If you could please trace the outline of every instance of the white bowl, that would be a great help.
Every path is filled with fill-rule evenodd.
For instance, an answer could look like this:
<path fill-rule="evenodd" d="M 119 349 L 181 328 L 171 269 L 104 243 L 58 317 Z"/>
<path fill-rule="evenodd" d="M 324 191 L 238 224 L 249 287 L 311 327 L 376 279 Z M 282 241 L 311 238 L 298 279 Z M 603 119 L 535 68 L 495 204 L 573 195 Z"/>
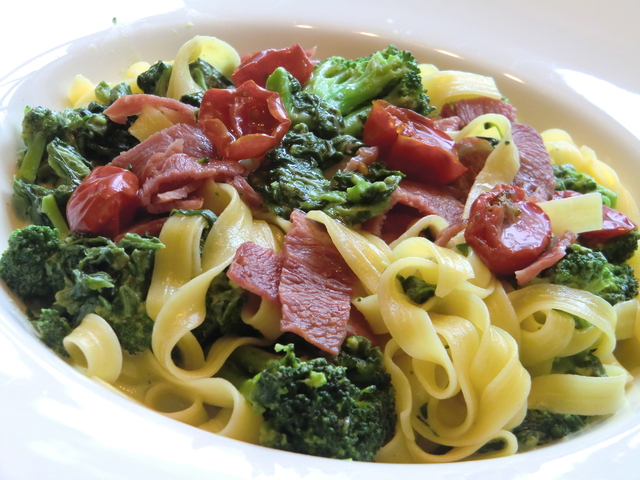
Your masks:
<path fill-rule="evenodd" d="M 640 166 L 639 71 L 636 61 L 640 56 L 640 2 L 543 1 L 524 3 L 495 0 L 480 2 L 421 0 L 351 2 L 290 0 L 213 2 L 202 0 L 116 1 L 99 4 L 78 1 L 13 3 L 0 29 L 3 54 L 0 66 L 0 151 L 4 176 L 0 191 L 7 213 L 0 218 L 0 249 L 4 249 L 9 232 L 15 227 L 10 214 L 11 185 L 23 109 L 27 104 L 62 108 L 67 88 L 78 72 L 95 81 L 119 79 L 129 65 L 138 60 L 172 59 L 181 43 L 199 33 L 225 39 L 243 53 L 300 43 L 305 47 L 318 46 L 317 59 L 333 54 L 360 56 L 392 43 L 412 51 L 421 62 L 494 76 L 502 93 L 518 108 L 519 120 L 542 130 L 556 126 L 570 132 L 577 144 L 587 144 L 617 170 L 636 199 L 640 199 L 640 184 L 633 182 Z M 37 340 L 11 296 L 2 289 L 0 299 L 0 477 L 4 479 L 63 478 L 67 480 L 108 478 L 201 479 L 386 479 L 390 477 L 453 479 L 590 479 L 634 476 L 640 464 L 640 415 L 633 407 L 591 430 L 559 444 L 506 458 L 444 465 L 380 465 L 322 459 L 271 450 L 219 437 L 161 416 L 100 387 L 71 368 Z"/>

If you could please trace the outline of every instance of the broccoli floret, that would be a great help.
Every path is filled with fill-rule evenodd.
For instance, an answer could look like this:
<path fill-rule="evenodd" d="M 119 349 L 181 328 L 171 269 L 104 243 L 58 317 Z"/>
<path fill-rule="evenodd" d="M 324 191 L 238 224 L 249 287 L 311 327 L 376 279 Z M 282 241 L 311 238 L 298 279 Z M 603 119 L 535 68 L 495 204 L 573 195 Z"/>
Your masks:
<path fill-rule="evenodd" d="M 400 50 L 391 44 L 388 48 L 354 60 L 348 60 L 342 57 L 334 56 L 322 61 L 315 65 L 312 75 L 305 85 L 305 91 L 315 94 L 337 107 L 344 116 L 366 105 L 371 101 L 389 95 L 391 99 L 401 101 L 402 106 L 409 105 L 414 106 L 425 112 L 428 99 L 423 88 L 416 83 L 416 78 L 419 79 L 420 73 L 416 60 L 410 52 Z M 391 94 L 397 86 L 398 90 Z"/>
<path fill-rule="evenodd" d="M 344 120 L 338 108 L 330 105 L 319 96 L 307 91 L 303 91 L 299 81 L 283 68 L 279 67 L 268 78 L 266 84 L 267 89 L 278 93 L 287 111 L 292 126 L 304 123 L 312 133 L 323 139 L 330 139 L 341 134 L 344 128 Z"/>
<path fill-rule="evenodd" d="M 327 201 L 327 205 L 323 207 L 323 211 L 333 218 L 337 218 L 350 225 L 356 225 L 385 212 L 389 204 L 390 198 L 404 176 L 401 172 L 387 170 L 381 163 L 375 162 L 369 166 L 367 174 L 363 174 L 355 171 L 347 172 L 338 171 L 332 178 L 330 185 L 331 191 L 317 198 L 322 201 Z"/>
<path fill-rule="evenodd" d="M 136 80 L 138 86 L 145 94 L 149 94 L 166 97 L 173 66 L 160 60 L 138 76 Z M 232 82 L 223 75 L 214 67 L 202 59 L 199 59 L 189 64 L 189 68 L 191 76 L 198 86 L 205 91 L 212 88 L 217 88 L 224 89 L 233 87 Z M 199 108 L 201 103 L 203 92 L 198 92 L 193 94 L 185 95 L 179 100 Z"/>
<path fill-rule="evenodd" d="M 75 328 L 88 313 L 95 313 L 104 317 L 114 330 L 124 348 L 131 353 L 137 353 L 150 347 L 153 323 L 146 313 L 145 301 L 151 277 L 155 252 L 164 246 L 154 237 L 142 237 L 129 233 L 117 244 L 103 237 L 86 237 L 75 235 L 61 240 L 56 230 L 46 226 L 31 225 L 13 233 L 9 240 L 9 247 L 0 258 L 0 276 L 21 299 L 37 307 L 40 312 L 35 328 L 41 332 L 48 325 L 54 325 L 47 332 L 61 331 L 61 321 L 65 321 L 71 329 Z M 54 309 L 60 320 L 51 312 L 44 311 Z"/>
<path fill-rule="evenodd" d="M 565 357 L 559 357 L 555 359 L 552 365 L 551 373 L 564 374 L 569 374 L 594 377 L 601 377 L 606 376 L 605 370 L 599 358 L 593 354 L 592 350 L 586 350 L 577 354 Z"/>
<path fill-rule="evenodd" d="M 424 303 L 435 295 L 436 285 L 425 282 L 422 278 L 412 275 L 405 278 L 398 274 L 397 278 L 401 285 L 406 295 L 415 303 L 420 304 Z"/>
<path fill-rule="evenodd" d="M 426 116 L 436 108 L 429 106 L 429 99 L 422 84 L 422 79 L 420 73 L 413 70 L 406 73 L 401 80 L 383 99 L 390 104 L 415 111 L 420 114 Z"/>
<path fill-rule="evenodd" d="M 123 124 L 113 122 L 103 113 L 107 106 L 94 102 L 86 108 L 67 109 L 58 113 L 62 118 L 62 127 L 58 134 L 59 138 L 76 149 L 78 153 L 95 165 L 104 165 L 112 160 L 121 153 L 130 149 L 140 142 L 127 131 L 135 119 L 131 119 Z"/>
<path fill-rule="evenodd" d="M 232 335 L 258 337 L 262 336 L 259 331 L 244 322 L 241 316 L 242 309 L 247 299 L 247 292 L 229 280 L 225 270 L 212 280 L 205 298 L 206 314 L 203 323 L 196 328 L 192 332 L 200 344 L 205 348 L 224 335 Z"/>
<path fill-rule="evenodd" d="M 521 424 L 512 430 L 518 441 L 519 451 L 525 451 L 551 442 L 565 437 L 582 429 L 592 421 L 593 417 L 581 415 L 563 414 L 554 413 L 546 410 L 528 409 L 525 418 Z"/>
<path fill-rule="evenodd" d="M 59 111 L 55 111 L 42 107 L 31 108 L 26 111 L 22 124 L 22 138 L 26 147 L 18 159 L 19 167 L 17 178 L 27 183 L 34 183 L 42 166 L 46 174 L 44 180 L 49 181 L 48 175 L 52 174 L 51 167 L 44 161 L 48 158 L 47 145 L 57 137 L 69 147 L 73 147 L 77 154 L 96 165 L 108 163 L 121 153 L 135 146 L 139 141 L 128 132 L 131 121 L 121 124 L 113 123 L 103 112 L 106 106 L 93 101 L 88 108 L 67 109 Z"/>
<path fill-rule="evenodd" d="M 0 277 L 13 292 L 21 299 L 25 301 L 36 299 L 42 299 L 50 302 L 57 291 L 64 287 L 64 272 L 52 265 L 62 248 L 62 244 L 58 231 L 46 226 L 32 225 L 16 230 L 8 238 L 8 247 L 0 258 Z"/>
<path fill-rule="evenodd" d="M 191 76 L 196 83 L 204 90 L 215 88 L 218 89 L 225 89 L 233 87 L 233 83 L 223 75 L 214 67 L 207 62 L 199 58 L 195 61 L 189 64 L 189 68 Z"/>
<path fill-rule="evenodd" d="M 638 293 L 638 282 L 635 278 L 633 269 L 629 264 L 616 265 L 609 263 L 604 255 L 600 252 L 596 252 L 584 246 L 573 244 L 567 248 L 567 254 L 557 263 L 541 273 L 541 278 L 554 284 L 565 285 L 574 288 L 587 291 L 603 298 L 613 305 L 617 303 L 634 298 Z"/>
<path fill-rule="evenodd" d="M 278 215 L 286 219 L 295 208 L 305 211 L 322 210 L 329 215 L 351 225 L 360 223 L 386 210 L 391 195 L 403 177 L 400 172 L 390 171 L 377 162 L 371 165 L 366 175 L 355 171 L 346 173 L 339 170 L 330 180 L 325 177 L 322 170 L 338 162 L 346 156 L 353 155 L 361 143 L 349 136 L 341 136 L 328 140 L 323 140 L 308 132 L 303 125 L 299 125 L 291 132 L 287 133 L 280 145 L 266 153 L 266 160 L 249 178 L 250 184 L 261 193 L 266 205 Z"/>
<path fill-rule="evenodd" d="M 57 176 L 56 185 L 64 184 L 74 188 L 79 185 L 86 176 L 90 173 L 92 166 L 75 148 L 55 137 L 47 146 L 47 154 L 48 152 L 47 162 L 50 167 Z"/>
<path fill-rule="evenodd" d="M 392 91 L 383 98 L 388 103 L 399 107 L 413 110 L 425 116 L 432 112 L 435 108 L 429 106 L 429 98 L 426 94 L 422 84 L 422 79 L 418 73 L 412 71 L 405 74 L 402 78 L 399 84 L 394 87 Z M 345 116 L 343 133 L 360 138 L 364 129 L 364 125 L 373 107 L 369 104 L 356 110 Z"/>
<path fill-rule="evenodd" d="M 46 152 L 47 144 L 57 136 L 62 122 L 59 113 L 43 107 L 29 108 L 25 113 L 22 123 L 22 137 L 26 150 L 20 160 L 19 158 L 20 166 L 16 177 L 28 183 L 33 183 Z"/>
<path fill-rule="evenodd" d="M 295 355 L 293 345 L 277 346 L 275 350 L 284 352 L 283 358 L 252 347 L 241 347 L 233 353 L 221 373 L 233 382 L 253 405 L 254 411 L 264 417 L 259 440 L 262 446 L 317 456 L 362 461 L 373 461 L 375 454 L 393 435 L 396 423 L 395 392 L 390 382 L 390 377 L 384 370 L 381 352 L 363 337 L 350 337 L 343 345 L 341 353 L 337 357 L 303 360 Z"/>
<path fill-rule="evenodd" d="M 52 189 L 38 183 L 29 183 L 17 177 L 14 178 L 13 187 L 13 206 L 19 218 L 29 221 L 34 224 L 50 226 L 58 229 L 61 235 L 65 236 L 68 232 L 65 215 L 66 206 L 73 191 L 91 171 L 91 164 L 78 153 L 73 147 L 55 137 L 46 147 L 47 155 L 46 170 L 44 164 L 40 169 L 37 177 L 43 177 L 42 181 L 54 185 Z"/>
<path fill-rule="evenodd" d="M 13 186 L 13 207 L 18 217 L 36 225 L 47 226 L 59 229 L 60 233 L 68 229 L 62 212 L 66 211 L 66 205 L 75 187 L 64 184 L 52 189 L 37 184 L 27 183 L 20 179 L 14 177 Z"/>
<path fill-rule="evenodd" d="M 173 66 L 170 64 L 160 60 L 149 68 L 148 70 L 138 75 L 136 82 L 139 88 L 146 94 L 150 94 L 160 96 L 166 96 L 170 77 L 171 75 Z"/>
<path fill-rule="evenodd" d="M 617 201 L 617 194 L 606 188 L 598 184 L 593 178 L 586 174 L 577 172 L 574 166 L 570 164 L 565 164 L 561 165 L 552 165 L 553 171 L 556 181 L 555 191 L 572 190 L 584 194 L 594 192 L 601 193 L 603 204 L 612 208 L 615 208 Z"/>
<path fill-rule="evenodd" d="M 63 340 L 67 335 L 71 333 L 72 329 L 67 320 L 55 309 L 42 309 L 38 318 L 31 319 L 31 323 L 43 342 L 50 348 L 63 357 L 68 357 L 69 354 L 64 347 Z"/>
<path fill-rule="evenodd" d="M 640 239 L 640 234 L 637 230 L 633 230 L 628 233 L 607 239 L 600 239 L 596 237 L 580 240 L 581 244 L 595 251 L 600 252 L 606 257 L 607 261 L 613 264 L 620 264 L 630 259 L 635 253 L 638 247 L 638 242 Z"/>
<path fill-rule="evenodd" d="M 94 90 L 97 100 L 104 105 L 110 105 L 124 95 L 131 95 L 132 91 L 130 85 L 125 82 L 115 85 L 112 89 L 106 82 L 102 81 L 96 86 Z"/>

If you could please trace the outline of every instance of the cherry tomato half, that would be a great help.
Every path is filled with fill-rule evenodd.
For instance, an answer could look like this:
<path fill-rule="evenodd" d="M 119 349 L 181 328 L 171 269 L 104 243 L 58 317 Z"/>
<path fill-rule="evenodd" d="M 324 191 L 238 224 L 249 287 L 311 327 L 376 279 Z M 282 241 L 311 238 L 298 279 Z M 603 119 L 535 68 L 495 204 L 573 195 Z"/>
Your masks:
<path fill-rule="evenodd" d="M 536 203 L 525 201 L 526 192 L 518 187 L 502 184 L 489 191 L 482 194 L 472 204 L 467 228 L 465 232 L 465 240 L 474 250 L 493 273 L 500 275 L 509 275 L 532 264 L 549 246 L 551 238 L 551 222 L 547 215 Z"/>
<path fill-rule="evenodd" d="M 267 79 L 278 67 L 283 67 L 301 83 L 307 82 L 313 70 L 313 63 L 310 59 L 306 51 L 298 44 L 282 49 L 270 49 L 255 53 L 245 58 L 232 75 L 232 79 L 237 87 L 247 81 L 252 80 L 261 87 L 265 87 Z"/>
<path fill-rule="evenodd" d="M 280 142 L 292 123 L 278 94 L 261 88 L 250 80 L 235 89 L 210 89 L 204 93 L 200 109 L 198 120 L 205 134 L 214 145 L 224 160 L 238 160 L 261 157 L 268 150 Z"/>
<path fill-rule="evenodd" d="M 458 161 L 456 143 L 444 132 L 434 127 L 433 121 L 411 110 L 396 107 L 383 100 L 375 100 L 370 114 L 364 126 L 363 141 L 371 146 L 378 146 L 381 150 L 381 159 L 388 167 L 405 173 L 410 180 L 436 185 L 446 184 L 460 177 L 468 169 Z"/>
<path fill-rule="evenodd" d="M 108 165 L 95 168 L 76 189 L 71 196 L 67 206 L 66 214 L 70 229 L 75 232 L 90 233 L 114 239 L 124 228 L 130 224 L 138 206 L 137 192 L 139 187 L 139 181 L 135 174 L 123 168 Z"/>

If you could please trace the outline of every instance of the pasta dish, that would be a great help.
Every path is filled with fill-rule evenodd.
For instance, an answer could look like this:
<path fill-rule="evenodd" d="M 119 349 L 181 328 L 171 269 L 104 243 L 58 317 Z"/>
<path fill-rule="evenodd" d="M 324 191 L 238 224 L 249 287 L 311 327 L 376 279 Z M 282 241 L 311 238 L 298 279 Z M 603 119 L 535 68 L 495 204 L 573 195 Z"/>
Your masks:
<path fill-rule="evenodd" d="M 612 168 L 562 130 L 539 131 L 517 120 L 517 108 L 504 98 L 492 78 L 468 72 L 441 70 L 394 46 L 354 60 L 336 56 L 318 60 L 300 45 L 242 55 L 220 38 L 197 36 L 180 47 L 174 59 L 134 63 L 121 81 L 95 83 L 79 74 L 69 89 L 70 108 L 59 111 L 29 105 L 21 128 L 24 142 L 13 183 L 14 207 L 26 224 L 12 234 L 0 261 L 0 277 L 26 309 L 35 333 L 74 368 L 113 391 L 173 419 L 216 434 L 272 448 L 325 457 L 391 463 L 439 463 L 510 455 L 548 444 L 592 426 L 624 408 L 639 350 L 638 293 L 638 208 Z"/>

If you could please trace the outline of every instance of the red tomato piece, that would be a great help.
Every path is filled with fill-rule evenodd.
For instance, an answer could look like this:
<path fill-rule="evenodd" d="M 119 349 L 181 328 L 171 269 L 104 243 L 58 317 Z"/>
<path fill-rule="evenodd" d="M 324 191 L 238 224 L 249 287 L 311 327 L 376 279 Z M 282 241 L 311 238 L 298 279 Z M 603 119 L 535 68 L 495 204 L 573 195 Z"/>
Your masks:
<path fill-rule="evenodd" d="M 281 49 L 270 49 L 255 53 L 245 58 L 232 75 L 232 79 L 237 87 L 247 81 L 252 80 L 261 87 L 265 87 L 268 77 L 279 67 L 283 67 L 301 83 L 305 83 L 309 78 L 313 70 L 313 63 L 310 59 L 307 53 L 298 43 L 287 48 Z"/>
<path fill-rule="evenodd" d="M 609 239 L 621 235 L 625 234 L 637 228 L 637 225 L 632 221 L 623 213 L 604 205 L 603 206 L 603 225 L 602 229 L 595 231 L 581 233 L 580 235 L 585 238 L 595 238 L 603 240 Z"/>
<path fill-rule="evenodd" d="M 602 229 L 596 231 L 584 232 L 579 235 L 587 239 L 606 240 L 618 236 L 623 235 L 637 228 L 637 225 L 623 213 L 607 206 L 603 204 L 603 222 Z M 577 192 L 567 190 L 565 191 L 554 192 L 554 199 L 576 196 L 581 194 Z"/>
<path fill-rule="evenodd" d="M 370 114 L 364 126 L 363 141 L 371 146 L 378 146 L 381 150 L 381 159 L 389 168 L 401 171 L 407 175 L 408 179 L 433 185 L 441 185 L 451 182 L 461 176 L 468 169 L 459 162 L 456 144 L 446 133 L 434 127 L 433 121 L 411 110 L 396 107 L 382 100 L 375 100 Z"/>
<path fill-rule="evenodd" d="M 551 224 L 547 215 L 535 202 L 525 201 L 526 192 L 518 187 L 507 185 L 498 185 L 493 189 L 480 195 L 472 205 L 467 228 L 465 232 L 465 240 L 493 273 L 500 275 L 509 275 L 532 264 L 549 246 L 551 238 Z"/>
<path fill-rule="evenodd" d="M 75 232 L 88 233 L 107 237 L 113 239 L 125 228 L 130 224 L 139 205 L 137 195 L 139 181 L 135 174 L 123 168 L 108 165 L 94 168 L 91 172 L 76 189 L 71 196 L 67 206 L 66 214 L 70 229 Z"/>
<path fill-rule="evenodd" d="M 198 122 L 205 134 L 214 145 L 221 156 L 227 160 L 238 160 L 261 157 L 268 150 L 280 142 L 288 130 L 291 123 L 285 108 L 278 94 L 261 88 L 251 80 L 234 89 L 210 89 L 204 93 L 199 113 Z"/>

